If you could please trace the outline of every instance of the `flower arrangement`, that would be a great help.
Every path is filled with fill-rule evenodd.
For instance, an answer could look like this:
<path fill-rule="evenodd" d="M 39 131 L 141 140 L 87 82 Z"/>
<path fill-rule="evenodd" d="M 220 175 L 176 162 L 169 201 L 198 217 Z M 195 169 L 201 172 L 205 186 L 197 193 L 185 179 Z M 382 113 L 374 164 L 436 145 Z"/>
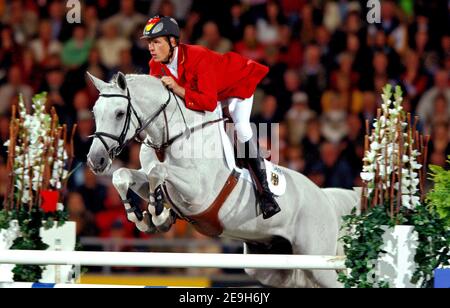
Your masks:
<path fill-rule="evenodd" d="M 412 283 L 419 283 L 424 287 L 433 285 L 433 271 L 436 267 L 449 264 L 450 233 L 443 221 L 434 211 L 429 211 L 425 204 L 425 190 L 424 185 L 426 173 L 427 147 L 429 136 L 423 136 L 416 130 L 418 118 L 412 123 L 410 114 L 405 112 L 402 107 L 402 93 L 400 87 L 396 87 L 392 101 L 392 86 L 386 85 L 383 90 L 382 98 L 383 102 L 370 132 L 368 120 L 366 122 L 365 153 L 361 175 L 363 182 L 361 205 L 361 214 L 357 214 L 355 210 L 344 218 L 343 228 L 346 234 L 341 238 L 346 256 L 346 266 L 351 273 L 340 273 L 339 280 L 347 287 L 389 287 L 389 283 L 377 276 L 376 267 L 377 261 L 383 253 L 383 233 L 397 225 L 407 225 L 414 226 L 418 243 L 414 259 L 417 266 L 411 280 Z"/>
<path fill-rule="evenodd" d="M 387 84 L 382 95 L 383 103 L 378 111 L 377 120 L 374 121 L 372 133 L 369 138 L 368 122 L 366 121 L 365 153 L 363 171 L 361 175 L 364 184 L 363 201 L 363 210 L 367 210 L 369 198 L 371 207 L 377 204 L 383 204 L 385 200 L 389 200 L 391 218 L 398 212 L 402 206 L 413 210 L 423 199 L 424 188 L 423 183 L 426 172 L 427 146 L 430 136 L 423 137 L 416 129 L 417 117 L 411 126 L 411 115 L 407 114 L 407 122 L 402 106 L 402 95 L 400 87 L 396 86 L 395 100 L 391 101 L 392 87 Z M 420 198 L 418 194 L 420 184 Z M 418 163 L 418 158 L 423 164 Z"/>
<path fill-rule="evenodd" d="M 6 229 L 10 227 L 13 221 L 17 221 L 19 226 L 19 236 L 14 241 L 10 249 L 47 249 L 47 245 L 40 238 L 39 231 L 42 226 L 48 229 L 57 221 L 58 225 L 62 225 L 67 219 L 67 215 L 61 202 L 62 197 L 61 193 L 66 187 L 73 158 L 73 137 L 76 127 L 74 126 L 68 143 L 66 125 L 60 125 L 55 111 L 52 109 L 50 115 L 46 111 L 46 93 L 35 95 L 32 106 L 33 114 L 28 114 L 22 97 L 20 97 L 18 106 L 13 106 L 10 127 L 10 138 L 5 144 L 8 148 L 7 168 L 9 177 L 9 181 L 3 207 L 0 212 L 0 229 Z M 18 265 L 13 269 L 15 281 L 36 281 L 40 279 L 43 267 L 38 266 Z M 70 148 L 67 154 L 66 148 Z"/>

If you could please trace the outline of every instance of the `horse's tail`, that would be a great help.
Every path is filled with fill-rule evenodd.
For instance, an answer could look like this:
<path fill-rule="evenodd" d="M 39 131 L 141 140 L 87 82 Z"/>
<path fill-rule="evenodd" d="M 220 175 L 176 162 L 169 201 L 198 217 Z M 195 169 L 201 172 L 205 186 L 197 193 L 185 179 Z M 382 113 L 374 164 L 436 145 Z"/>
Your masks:
<path fill-rule="evenodd" d="M 356 207 L 356 213 L 359 215 L 361 212 L 361 201 L 362 191 L 362 187 L 353 187 L 353 191 L 356 193 L 357 197 L 357 204 L 355 205 Z"/>
<path fill-rule="evenodd" d="M 328 188 L 323 190 L 325 194 L 327 194 L 330 199 L 333 200 L 334 208 L 338 222 L 339 228 L 338 234 L 338 238 L 344 235 L 344 231 L 341 229 L 342 221 L 342 217 L 350 214 L 355 207 L 358 214 L 360 211 L 360 206 L 361 188 L 355 188 L 352 190 L 341 189 L 335 188 Z M 341 242 L 338 242 L 336 254 L 339 255 L 344 255 L 344 250 Z"/>
<path fill-rule="evenodd" d="M 350 214 L 351 210 L 356 207 L 358 214 L 360 210 L 360 188 L 355 188 L 354 190 L 350 190 L 334 188 L 327 188 L 322 190 L 333 202 L 335 209 L 334 208 L 337 217 L 341 217 Z"/>

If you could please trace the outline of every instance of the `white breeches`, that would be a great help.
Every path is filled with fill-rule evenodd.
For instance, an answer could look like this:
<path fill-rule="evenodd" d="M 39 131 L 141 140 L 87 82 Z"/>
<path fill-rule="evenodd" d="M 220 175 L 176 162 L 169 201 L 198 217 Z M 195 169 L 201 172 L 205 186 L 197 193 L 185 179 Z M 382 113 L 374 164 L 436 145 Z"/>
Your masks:
<path fill-rule="evenodd" d="M 228 100 L 221 101 L 222 107 L 228 106 L 231 117 L 234 123 L 237 135 L 238 140 L 242 143 L 249 141 L 253 136 L 253 132 L 250 123 L 250 118 L 253 102 L 254 96 L 252 95 L 251 97 L 246 99 L 234 98 L 226 99 Z"/>

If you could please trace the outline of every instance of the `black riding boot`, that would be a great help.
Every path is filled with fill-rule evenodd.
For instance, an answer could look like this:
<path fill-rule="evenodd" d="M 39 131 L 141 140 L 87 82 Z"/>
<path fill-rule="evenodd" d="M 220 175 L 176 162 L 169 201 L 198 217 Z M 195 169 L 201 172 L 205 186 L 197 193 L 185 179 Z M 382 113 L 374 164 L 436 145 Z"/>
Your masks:
<path fill-rule="evenodd" d="M 276 201 L 272 192 L 270 191 L 266 173 L 264 159 L 260 156 L 256 142 L 250 140 L 245 143 L 249 150 L 248 156 L 246 154 L 246 159 L 257 181 L 260 185 L 262 190 L 261 192 L 260 190 L 259 201 L 260 208 L 263 214 L 263 219 L 267 219 L 271 217 L 281 211 L 280 207 Z"/>

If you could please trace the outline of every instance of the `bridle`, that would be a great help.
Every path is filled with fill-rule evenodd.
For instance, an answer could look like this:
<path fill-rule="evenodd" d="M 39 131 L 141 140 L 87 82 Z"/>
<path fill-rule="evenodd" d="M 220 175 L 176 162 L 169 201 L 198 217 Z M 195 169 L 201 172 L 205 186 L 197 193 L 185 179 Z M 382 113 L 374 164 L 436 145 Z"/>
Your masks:
<path fill-rule="evenodd" d="M 139 135 L 163 112 L 165 113 L 165 110 L 170 102 L 171 95 L 169 90 L 169 96 L 165 103 L 151 116 L 144 122 L 141 120 L 131 102 L 131 99 L 128 87 L 127 90 L 127 95 L 117 94 L 101 94 L 98 96 L 108 98 L 113 98 L 118 97 L 127 99 L 127 108 L 125 122 L 120 135 L 118 136 L 109 133 L 103 132 L 96 132 L 89 137 L 97 138 L 101 141 L 107 151 L 110 158 L 113 159 L 118 156 L 129 143 L 134 139 L 142 143 L 142 140 L 139 139 Z M 138 122 L 138 126 L 133 136 L 127 140 L 125 139 L 130 127 L 132 114 L 134 115 Z M 114 140 L 119 144 L 115 147 L 109 147 L 106 141 L 105 142 L 105 137 Z"/>
<path fill-rule="evenodd" d="M 206 122 L 192 128 L 188 128 L 184 114 L 180 106 L 176 95 L 168 88 L 167 88 L 169 96 L 163 105 L 152 115 L 146 120 L 142 122 L 131 102 L 131 99 L 128 87 L 127 88 L 127 95 L 117 94 L 100 94 L 99 97 L 112 98 L 118 97 L 127 99 L 127 109 L 125 122 L 120 135 L 118 136 L 103 132 L 96 132 L 92 135 L 90 137 L 99 139 L 102 143 L 108 153 L 108 156 L 112 159 L 116 158 L 130 142 L 134 139 L 139 142 L 154 149 L 160 162 L 164 160 L 164 154 L 167 148 L 171 146 L 177 139 L 184 135 L 188 136 L 192 133 L 199 129 L 202 129 L 208 125 L 219 122 L 224 120 L 224 118 Z M 144 141 L 139 138 L 140 134 L 158 117 L 162 112 L 164 116 L 165 126 L 164 141 L 159 145 L 154 144 L 148 139 Z M 178 108 L 182 116 L 186 129 L 185 131 L 178 134 L 170 139 L 169 126 L 166 110 L 171 100 L 172 94 L 174 97 Z M 134 115 L 138 122 L 138 127 L 132 137 L 125 141 L 125 139 L 130 127 L 131 119 L 132 115 Z M 119 144 L 115 147 L 109 147 L 105 140 L 105 137 L 114 140 Z"/>

